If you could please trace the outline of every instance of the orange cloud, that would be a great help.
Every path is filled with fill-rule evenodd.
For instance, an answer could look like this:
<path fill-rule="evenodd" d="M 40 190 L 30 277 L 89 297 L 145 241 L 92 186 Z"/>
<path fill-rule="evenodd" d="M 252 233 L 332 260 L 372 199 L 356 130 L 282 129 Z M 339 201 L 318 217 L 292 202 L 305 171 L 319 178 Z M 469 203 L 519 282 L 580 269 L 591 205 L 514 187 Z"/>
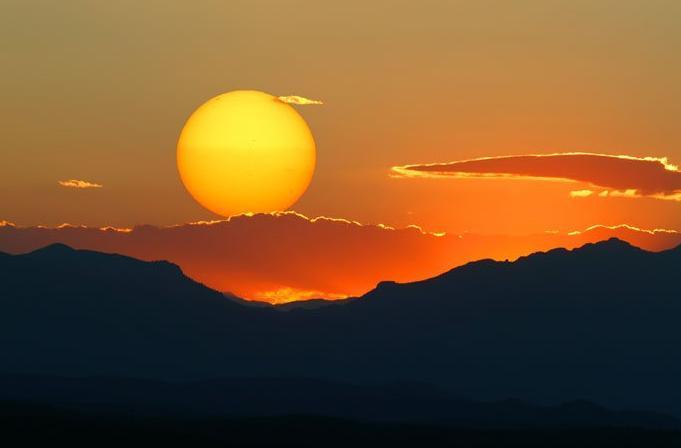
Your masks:
<path fill-rule="evenodd" d="M 585 153 L 561 153 L 561 154 L 527 155 L 492 157 L 444 163 L 404 165 L 391 168 L 393 177 L 501 178 L 506 179 L 533 179 L 587 183 L 593 186 L 602 188 L 606 193 L 600 192 L 599 197 L 648 197 L 670 200 L 681 201 L 681 171 L 665 158 Z M 582 197 L 591 196 L 585 190 L 578 190 L 572 197 Z"/>
<path fill-rule="evenodd" d="M 323 298 L 329 300 L 334 300 L 347 298 L 347 295 L 318 291 L 303 290 L 287 287 L 282 287 L 282 288 L 275 290 L 257 292 L 253 294 L 253 298 L 259 301 L 268 302 L 274 304 L 280 304 L 304 300 L 309 300 Z"/>
<path fill-rule="evenodd" d="M 131 229 L 97 228 L 66 225 L 54 228 L 36 227 L 7 227 L 6 231 L 0 230 L 0 250 L 16 253 L 30 250 L 55 242 L 61 242 L 77 248 L 119 253 L 147 260 L 166 259 L 179 265 L 187 275 L 215 289 L 232 292 L 242 297 L 280 302 L 311 297 L 318 294 L 325 298 L 339 298 L 364 292 L 386 277 L 402 281 L 426 277 L 450 267 L 452 257 L 438 249 L 440 237 L 414 226 L 398 230 L 384 225 L 367 225 L 344 219 L 322 217 L 310 218 L 292 211 L 268 214 L 242 215 L 223 220 L 191 223 L 167 227 L 137 226 Z"/>
<path fill-rule="evenodd" d="M 570 192 L 570 197 L 575 198 L 582 198 L 592 196 L 594 193 L 594 191 L 585 189 L 583 190 L 575 190 Z"/>
<path fill-rule="evenodd" d="M 294 212 L 243 215 L 224 220 L 192 223 L 166 227 L 143 225 L 131 229 L 101 228 L 67 225 L 52 228 L 40 227 L 0 226 L 0 252 L 22 253 L 56 242 L 64 243 L 76 248 L 123 254 L 146 260 L 168 260 L 179 265 L 186 275 L 217 290 L 228 291 L 245 298 L 265 300 L 274 303 L 313 298 L 335 299 L 363 294 L 383 279 L 404 282 L 428 278 L 470 261 L 486 258 L 506 260 L 557 247 L 576 248 L 588 242 L 600 241 L 614 236 L 649 250 L 663 250 L 681 244 L 681 235 L 678 231 L 661 229 L 649 230 L 628 226 L 596 226 L 570 234 L 553 232 L 522 236 L 463 234 L 433 234 L 416 227 L 394 228 L 383 225 L 367 225 L 343 219 L 322 217 L 312 218 Z"/>
<path fill-rule="evenodd" d="M 86 181 L 74 179 L 70 179 L 68 180 L 62 180 L 58 181 L 58 184 L 64 187 L 81 189 L 98 188 L 102 188 L 103 185 Z"/>

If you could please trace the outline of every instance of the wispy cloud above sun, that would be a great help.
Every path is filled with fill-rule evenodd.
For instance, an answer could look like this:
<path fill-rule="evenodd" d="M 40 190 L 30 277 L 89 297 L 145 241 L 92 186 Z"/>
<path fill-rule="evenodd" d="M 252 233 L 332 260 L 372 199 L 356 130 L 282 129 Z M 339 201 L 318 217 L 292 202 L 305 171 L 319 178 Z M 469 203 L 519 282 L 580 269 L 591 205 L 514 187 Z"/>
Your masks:
<path fill-rule="evenodd" d="M 582 198 L 598 195 L 600 197 L 650 197 L 658 199 L 681 201 L 681 171 L 664 157 L 637 157 L 625 155 L 612 155 L 576 152 L 551 154 L 490 157 L 442 163 L 430 163 L 396 166 L 391 169 L 392 176 L 412 178 L 437 178 L 530 179 L 586 183 L 600 190 L 580 189 L 571 192 L 571 197 Z"/>
<path fill-rule="evenodd" d="M 301 105 L 320 105 L 325 104 L 320 100 L 310 99 L 305 97 L 294 95 L 288 96 L 278 96 L 278 100 L 288 104 Z"/>
<path fill-rule="evenodd" d="M 64 187 L 70 188 L 83 189 L 102 188 L 103 185 L 87 181 L 75 179 L 69 179 L 67 180 L 62 180 L 58 181 L 58 184 Z"/>

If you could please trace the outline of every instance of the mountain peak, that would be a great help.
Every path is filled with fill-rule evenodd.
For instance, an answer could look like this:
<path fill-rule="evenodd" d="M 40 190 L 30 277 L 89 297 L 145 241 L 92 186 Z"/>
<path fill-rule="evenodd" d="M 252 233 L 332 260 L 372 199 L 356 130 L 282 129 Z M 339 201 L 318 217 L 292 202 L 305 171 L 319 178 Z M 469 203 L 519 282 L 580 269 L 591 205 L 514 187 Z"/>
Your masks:
<path fill-rule="evenodd" d="M 615 251 L 621 252 L 622 251 L 639 251 L 643 250 L 633 245 L 628 242 L 615 237 L 611 237 L 611 238 L 597 242 L 593 243 L 588 243 L 574 250 L 580 252 L 586 251 L 588 252 L 596 250 L 601 251 L 606 251 L 610 252 Z"/>
<path fill-rule="evenodd" d="M 77 250 L 65 244 L 61 243 L 54 243 L 49 245 L 48 245 L 30 252 L 32 254 L 64 254 L 71 253 Z"/>

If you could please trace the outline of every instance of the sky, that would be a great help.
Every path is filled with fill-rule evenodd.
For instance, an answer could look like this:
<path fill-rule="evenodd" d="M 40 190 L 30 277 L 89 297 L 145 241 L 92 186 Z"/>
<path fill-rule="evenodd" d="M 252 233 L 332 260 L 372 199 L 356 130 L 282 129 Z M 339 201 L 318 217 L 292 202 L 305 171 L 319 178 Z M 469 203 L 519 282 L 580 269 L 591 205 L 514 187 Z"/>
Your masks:
<path fill-rule="evenodd" d="M 137 224 L 169 225 L 217 217 L 196 204 L 180 184 L 175 163 L 175 145 L 184 121 L 196 107 L 214 95 L 237 89 L 257 89 L 277 95 L 297 95 L 324 100 L 324 105 L 299 107 L 317 139 L 317 168 L 311 187 L 293 209 L 309 216 L 330 216 L 398 226 L 416 224 L 433 231 L 523 234 L 548 230 L 574 230 L 597 224 L 626 224 L 681 229 L 680 203 L 653 199 L 573 198 L 569 192 L 587 187 L 535 180 L 441 179 L 401 179 L 390 176 L 392 166 L 458 161 L 482 157 L 571 152 L 667 157 L 671 163 L 681 163 L 681 129 L 677 122 L 681 109 L 681 27 L 681 3 L 674 1 L 372 1 L 319 2 L 309 1 L 41 1 L 4 1 L 0 18 L 3 66 L 2 73 L 0 194 L 1 218 L 25 225 L 83 224 L 129 226 Z M 98 189 L 69 189 L 56 183 L 71 178 L 103 185 Z"/>
<path fill-rule="evenodd" d="M 211 1 L 146 0 L 92 1 L 3 0 L 0 4 L 0 94 L 0 220 L 26 227 L 70 225 L 99 227 L 174 226 L 222 218 L 198 205 L 182 186 L 176 167 L 176 141 L 186 120 L 197 107 L 216 95 L 238 89 L 260 90 L 276 96 L 296 95 L 322 101 L 323 105 L 295 106 L 309 124 L 317 144 L 317 167 L 308 190 L 291 209 L 307 217 L 328 217 L 367 225 L 418 226 L 426 233 L 522 236 L 583 231 L 595 225 L 681 230 L 681 126 L 677 126 L 681 110 L 681 2 L 671 0 L 364 1 Z"/>
<path fill-rule="evenodd" d="M 0 222 L 0 252 L 23 253 L 39 249 L 51 243 L 62 243 L 74 248 L 121 254 L 149 261 L 168 260 L 178 265 L 186 275 L 216 290 L 230 293 L 239 297 L 277 303 L 316 298 L 337 299 L 364 294 L 382 281 L 408 282 L 429 278 L 466 263 L 484 259 L 511 260 L 539 251 L 573 249 L 587 244 L 616 237 L 646 250 L 657 251 L 673 248 L 681 244 L 681 232 L 639 229 L 629 226 L 596 226 L 580 231 L 565 233 L 548 232 L 524 236 L 432 233 L 416 227 L 394 228 L 329 218 L 311 218 L 292 211 L 270 214 L 242 215 L 223 220 L 159 227 L 147 225 L 126 229 L 73 226 L 45 227 L 22 227 Z"/>

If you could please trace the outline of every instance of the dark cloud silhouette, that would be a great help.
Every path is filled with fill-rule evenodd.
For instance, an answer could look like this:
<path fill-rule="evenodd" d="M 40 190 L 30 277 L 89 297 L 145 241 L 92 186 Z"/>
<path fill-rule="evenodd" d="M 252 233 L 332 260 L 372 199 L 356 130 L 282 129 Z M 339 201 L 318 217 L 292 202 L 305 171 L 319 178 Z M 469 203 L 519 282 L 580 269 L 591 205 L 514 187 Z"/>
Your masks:
<path fill-rule="evenodd" d="M 570 181 L 587 183 L 602 190 L 598 196 L 650 197 L 681 201 L 681 171 L 665 158 L 645 157 L 583 153 L 564 153 L 560 154 L 503 156 L 442 163 L 405 165 L 391 168 L 395 177 L 444 177 L 467 178 L 521 178 Z M 574 197 L 587 197 L 586 190 L 576 190 L 582 192 Z"/>

